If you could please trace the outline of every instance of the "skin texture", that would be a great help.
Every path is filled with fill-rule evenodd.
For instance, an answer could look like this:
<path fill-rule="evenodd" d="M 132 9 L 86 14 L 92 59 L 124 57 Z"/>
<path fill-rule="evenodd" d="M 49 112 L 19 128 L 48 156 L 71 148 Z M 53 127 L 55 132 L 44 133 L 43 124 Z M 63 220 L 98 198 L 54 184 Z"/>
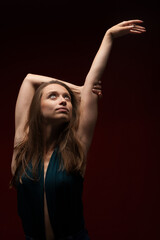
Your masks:
<path fill-rule="evenodd" d="M 86 77 L 83 86 L 78 86 L 65 82 L 72 90 L 73 92 L 78 93 L 81 99 L 80 108 L 80 118 L 79 127 L 77 132 L 77 136 L 80 140 L 86 156 L 91 143 L 98 114 L 98 106 L 97 108 L 98 95 L 101 96 L 101 84 L 100 80 L 106 67 L 114 38 L 129 34 L 140 34 L 146 31 L 144 27 L 139 25 L 144 21 L 136 19 L 134 20 L 124 21 L 119 23 L 107 30 L 97 53 Z M 50 157 L 51 151 L 54 147 L 54 137 L 58 136 L 57 128 L 63 123 L 70 120 L 72 108 L 71 104 L 65 96 L 63 88 L 58 86 L 51 86 L 46 87 L 44 90 L 41 101 L 41 109 L 44 120 L 44 137 L 45 135 L 44 143 L 46 147 L 46 150 L 44 154 L 44 178 L 47 169 Z M 27 120 L 29 107 L 37 87 L 43 82 L 48 82 L 52 80 L 64 81 L 48 77 L 32 74 L 28 74 L 21 85 L 17 100 L 15 114 L 15 132 L 14 145 L 18 144 L 19 141 L 23 139 L 25 135 L 24 131 L 24 127 Z M 46 237 L 47 240 L 54 240 L 53 232 L 49 223 L 49 217 L 46 202 L 44 206 L 45 215 Z M 14 174 L 16 167 L 15 159 L 16 153 L 14 150 L 11 166 L 12 175 Z M 52 96 L 47 99 L 47 92 L 54 89 L 56 89 L 58 97 Z M 64 110 L 55 110 L 62 106 L 66 108 L 70 111 Z M 54 125 L 52 124 L 54 119 Z M 45 191 L 44 193 L 44 199 L 45 197 Z"/>
<path fill-rule="evenodd" d="M 46 135 L 53 131 L 54 133 L 52 136 L 55 136 L 55 133 L 57 129 L 64 123 L 69 121 L 72 117 L 72 108 L 71 97 L 68 91 L 62 86 L 58 84 L 51 84 L 49 85 L 43 89 L 43 91 L 41 99 L 41 113 L 43 117 L 44 121 L 45 129 L 45 135 Z M 49 220 L 48 207 L 47 209 L 46 193 L 44 188 L 44 208 L 45 228 L 47 229 L 46 234 L 46 239 L 54 239 L 54 234 Z M 46 173 L 50 159 L 52 152 L 51 150 L 51 152 L 47 150 L 45 155 L 44 153 L 44 180 L 45 182 Z M 50 136 L 47 137 L 48 140 L 50 138 L 52 143 L 54 143 L 54 139 Z M 51 127 L 52 129 L 54 128 L 55 129 L 51 131 Z"/>
<path fill-rule="evenodd" d="M 56 84 L 51 84 L 44 88 L 41 100 L 41 112 L 44 119 L 46 123 L 49 123 L 54 121 L 54 124 L 58 125 L 64 122 L 68 122 L 71 119 L 72 115 L 72 108 L 71 97 L 69 93 L 63 86 Z"/>

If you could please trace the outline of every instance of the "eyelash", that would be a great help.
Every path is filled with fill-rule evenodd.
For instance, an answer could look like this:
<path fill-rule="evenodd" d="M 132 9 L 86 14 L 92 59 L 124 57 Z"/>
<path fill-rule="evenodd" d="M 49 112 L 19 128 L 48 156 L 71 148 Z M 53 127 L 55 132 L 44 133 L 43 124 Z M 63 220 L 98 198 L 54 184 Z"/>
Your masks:
<path fill-rule="evenodd" d="M 66 99 L 71 100 L 70 97 L 71 96 L 65 95 L 64 98 L 68 98 Z M 56 94 L 54 94 L 52 93 L 49 97 L 51 98 L 53 95 L 56 99 Z"/>
<path fill-rule="evenodd" d="M 49 96 L 51 99 L 52 96 L 56 97 L 56 94 L 52 94 Z"/>
<path fill-rule="evenodd" d="M 64 98 L 66 98 L 67 97 L 70 101 L 70 97 L 67 95 L 65 95 Z"/>

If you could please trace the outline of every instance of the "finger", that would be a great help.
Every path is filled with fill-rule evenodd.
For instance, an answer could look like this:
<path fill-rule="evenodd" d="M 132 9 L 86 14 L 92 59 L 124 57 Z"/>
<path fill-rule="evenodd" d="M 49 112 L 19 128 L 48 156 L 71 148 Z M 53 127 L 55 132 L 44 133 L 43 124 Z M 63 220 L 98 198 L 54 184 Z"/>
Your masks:
<path fill-rule="evenodd" d="M 102 98 L 103 94 L 102 96 L 102 92 L 99 92 L 98 95 L 99 98 Z"/>
<path fill-rule="evenodd" d="M 92 89 L 92 92 L 97 94 L 97 95 L 103 92 L 101 91 L 103 90 Z"/>
<path fill-rule="evenodd" d="M 133 26 L 132 29 L 140 31 L 146 31 L 145 27 L 139 26 L 140 25 L 136 25 L 132 24 L 134 25 L 130 25 Z"/>
<path fill-rule="evenodd" d="M 128 32 L 142 33 L 147 31 L 146 30 L 144 27 L 143 29 L 138 27 L 135 27 L 135 25 L 131 25 L 123 27 L 124 30 L 128 30 Z"/>
<path fill-rule="evenodd" d="M 133 25 L 135 24 L 131 25 L 132 26 L 131 29 L 132 31 L 145 32 L 146 32 L 146 31 L 145 27 L 142 27 L 138 25 Z"/>
<path fill-rule="evenodd" d="M 145 29 L 145 27 L 143 26 L 133 24 L 134 27 L 140 29 Z"/>
<path fill-rule="evenodd" d="M 143 21 L 138 19 L 134 19 L 136 20 L 130 20 L 121 22 L 123 23 L 123 26 L 126 26 L 130 24 L 143 23 Z"/>
<path fill-rule="evenodd" d="M 103 92 L 101 90 L 93 89 L 92 88 L 92 92 L 93 92 L 97 94 L 100 92 Z"/>
<path fill-rule="evenodd" d="M 101 85 L 102 82 L 100 80 L 94 84 L 94 86 L 99 85 Z"/>
<path fill-rule="evenodd" d="M 143 33 L 147 31 L 145 30 L 133 28 L 129 30 L 131 31 L 129 32 L 133 31 L 137 31 L 135 32 Z"/>
<path fill-rule="evenodd" d="M 91 89 L 93 90 L 91 91 L 99 96 L 102 96 L 102 91 L 100 90 Z"/>
<path fill-rule="evenodd" d="M 141 31 L 136 30 L 132 29 L 131 28 L 130 33 L 135 33 L 140 34 L 144 32 L 143 30 L 143 32 Z"/>
<path fill-rule="evenodd" d="M 97 83 L 93 85 L 93 86 L 97 87 L 95 86 L 101 87 L 102 86 L 101 83 Z"/>
<path fill-rule="evenodd" d="M 102 89 L 102 86 L 100 85 L 95 85 L 94 84 L 93 89 Z"/>

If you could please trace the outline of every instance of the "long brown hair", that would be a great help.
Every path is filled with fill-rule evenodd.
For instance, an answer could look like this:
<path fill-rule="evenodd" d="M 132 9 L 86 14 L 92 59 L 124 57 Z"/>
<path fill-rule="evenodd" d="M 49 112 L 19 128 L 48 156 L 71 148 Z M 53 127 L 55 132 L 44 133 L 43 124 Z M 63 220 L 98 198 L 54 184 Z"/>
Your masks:
<path fill-rule="evenodd" d="M 62 130 L 56 142 L 56 146 L 58 146 L 58 150 L 60 154 L 60 164 L 59 171 L 65 169 L 67 173 L 79 173 L 83 175 L 85 168 L 85 156 L 80 142 L 76 134 L 78 128 L 79 122 L 79 103 L 78 99 L 71 89 L 65 84 L 61 82 L 57 81 L 51 81 L 47 83 L 42 83 L 35 93 L 32 100 L 29 111 L 28 120 L 25 126 L 24 130 L 26 134 L 25 135 L 24 139 L 15 146 L 14 149 L 17 153 L 15 160 L 16 162 L 16 169 L 15 173 L 10 182 L 10 187 L 16 187 L 21 178 L 24 173 L 29 178 L 33 180 L 37 180 L 38 167 L 39 163 L 43 161 L 44 146 L 43 141 L 42 121 L 42 117 L 40 103 L 43 91 L 44 88 L 50 84 L 57 84 L 61 85 L 66 88 L 69 93 L 71 97 L 72 109 L 72 115 L 71 120 L 63 125 Z M 26 168 L 29 169 L 29 165 L 30 161 L 32 164 L 32 172 L 34 179 L 27 175 Z"/>

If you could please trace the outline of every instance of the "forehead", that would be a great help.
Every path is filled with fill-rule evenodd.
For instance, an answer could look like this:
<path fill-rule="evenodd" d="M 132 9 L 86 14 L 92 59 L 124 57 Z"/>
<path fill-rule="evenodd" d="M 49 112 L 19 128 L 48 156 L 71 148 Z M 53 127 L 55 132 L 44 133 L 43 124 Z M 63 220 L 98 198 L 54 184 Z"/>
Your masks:
<path fill-rule="evenodd" d="M 64 87 L 62 85 L 56 84 L 50 84 L 43 89 L 43 94 L 46 94 L 53 91 L 53 92 L 57 92 L 61 94 L 66 93 L 70 94 L 69 93 L 68 90 Z"/>

